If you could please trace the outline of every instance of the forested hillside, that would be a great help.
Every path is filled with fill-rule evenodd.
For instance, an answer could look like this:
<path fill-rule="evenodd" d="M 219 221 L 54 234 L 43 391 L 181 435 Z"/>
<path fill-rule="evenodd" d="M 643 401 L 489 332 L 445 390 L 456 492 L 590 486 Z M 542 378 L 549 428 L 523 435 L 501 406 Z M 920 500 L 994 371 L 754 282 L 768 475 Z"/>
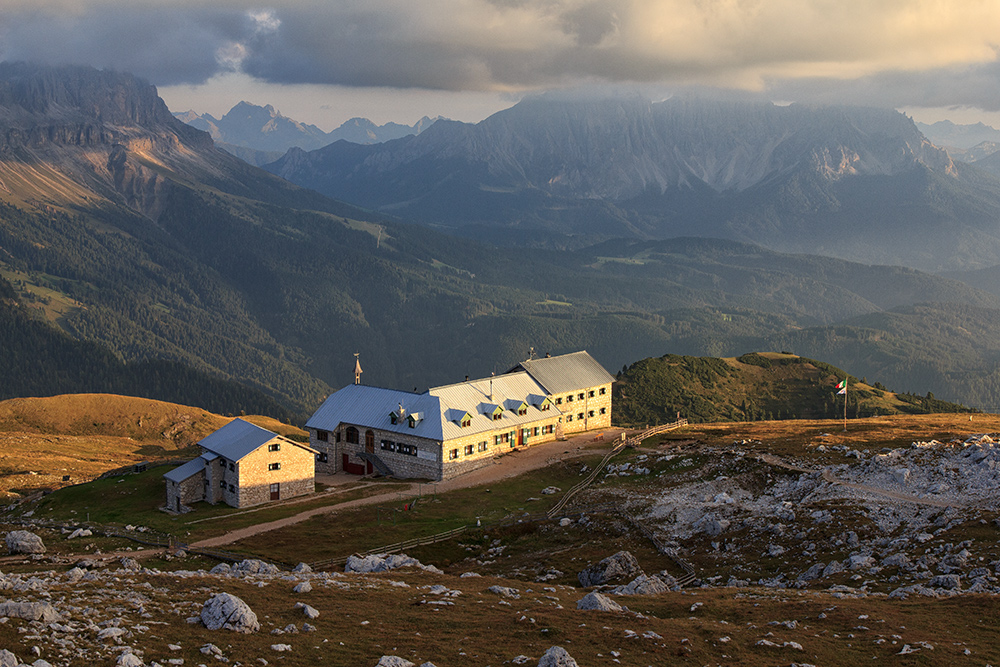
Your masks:
<path fill-rule="evenodd" d="M 159 359 L 125 363 L 104 346 L 95 342 L 74 339 L 42 319 L 21 303 L 10 283 L 0 277 L 0 369 L 0 400 L 17 397 L 89 393 L 107 393 L 152 398 L 201 407 L 222 414 L 265 414 L 285 421 L 300 420 L 301 416 L 261 391 L 197 371 L 180 363 Z"/>
<path fill-rule="evenodd" d="M 622 369 L 613 388 L 613 420 L 620 424 L 640 425 L 669 423 L 679 416 L 694 422 L 774 420 L 787 419 L 833 419 L 845 416 L 845 397 L 837 395 L 836 383 L 847 379 L 846 417 L 851 418 L 896 414 L 925 414 L 935 412 L 972 412 L 969 408 L 936 399 L 930 394 L 923 396 L 888 391 L 880 382 L 856 378 L 829 364 L 786 353 L 749 353 L 736 358 L 699 357 L 672 355 L 641 360 Z"/>

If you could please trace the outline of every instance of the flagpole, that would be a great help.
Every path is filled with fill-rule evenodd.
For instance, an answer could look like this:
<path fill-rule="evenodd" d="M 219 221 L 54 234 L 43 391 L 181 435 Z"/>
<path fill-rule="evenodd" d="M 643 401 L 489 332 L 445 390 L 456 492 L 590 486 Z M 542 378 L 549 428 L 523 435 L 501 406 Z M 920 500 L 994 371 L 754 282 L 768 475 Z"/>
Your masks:
<path fill-rule="evenodd" d="M 847 430 L 847 391 L 848 381 L 845 377 L 844 386 L 844 432 L 848 431 Z"/>

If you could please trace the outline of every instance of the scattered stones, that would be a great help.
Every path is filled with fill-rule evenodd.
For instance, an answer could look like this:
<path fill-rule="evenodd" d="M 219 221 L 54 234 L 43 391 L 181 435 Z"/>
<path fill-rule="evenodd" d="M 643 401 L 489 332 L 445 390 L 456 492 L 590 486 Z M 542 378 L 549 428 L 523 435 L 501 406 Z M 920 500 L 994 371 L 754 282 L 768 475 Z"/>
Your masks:
<path fill-rule="evenodd" d="M 206 628 L 210 630 L 226 629 L 241 633 L 248 634 L 259 630 L 260 626 L 256 615 L 244 601 L 230 593 L 219 593 L 205 602 L 201 614 L 201 619 Z"/>
<path fill-rule="evenodd" d="M 75 539 L 81 537 L 89 537 L 93 535 L 92 531 L 90 529 L 78 528 L 71 533 L 66 539 Z"/>
<path fill-rule="evenodd" d="M 488 591 L 506 598 L 519 599 L 520 595 L 518 590 L 510 587 L 506 587 L 497 585 L 493 585 L 487 589 Z"/>

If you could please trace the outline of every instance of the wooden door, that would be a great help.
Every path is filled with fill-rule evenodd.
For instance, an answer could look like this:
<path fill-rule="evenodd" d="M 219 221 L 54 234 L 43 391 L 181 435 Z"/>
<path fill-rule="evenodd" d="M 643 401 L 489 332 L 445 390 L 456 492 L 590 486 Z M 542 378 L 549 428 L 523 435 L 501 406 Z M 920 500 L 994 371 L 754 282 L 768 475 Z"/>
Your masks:
<path fill-rule="evenodd" d="M 270 486 L 270 500 L 274 501 L 280 499 L 280 483 L 271 483 Z"/>
<path fill-rule="evenodd" d="M 365 450 L 367 453 L 374 454 L 375 452 L 375 441 L 374 434 L 372 430 L 367 430 L 365 436 Z"/>

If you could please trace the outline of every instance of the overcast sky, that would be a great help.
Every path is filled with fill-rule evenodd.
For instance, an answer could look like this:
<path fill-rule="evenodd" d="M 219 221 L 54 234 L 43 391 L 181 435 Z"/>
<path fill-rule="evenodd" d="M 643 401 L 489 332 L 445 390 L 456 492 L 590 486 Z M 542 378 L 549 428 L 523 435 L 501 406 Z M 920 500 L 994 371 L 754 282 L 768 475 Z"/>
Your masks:
<path fill-rule="evenodd" d="M 258 3 L 229 0 L 0 0 L 0 59 L 82 64 L 133 72 L 155 84 L 173 111 L 194 110 L 220 116 L 241 100 L 274 106 L 283 114 L 330 130 L 352 116 L 411 123 L 427 114 L 475 122 L 530 93 L 553 88 L 612 85 L 641 87 L 654 97 L 694 85 L 752 90 L 776 101 L 860 103 L 904 109 L 920 121 L 949 117 L 962 122 L 985 121 L 1000 128 L 1000 0 L 282 0 Z"/>

